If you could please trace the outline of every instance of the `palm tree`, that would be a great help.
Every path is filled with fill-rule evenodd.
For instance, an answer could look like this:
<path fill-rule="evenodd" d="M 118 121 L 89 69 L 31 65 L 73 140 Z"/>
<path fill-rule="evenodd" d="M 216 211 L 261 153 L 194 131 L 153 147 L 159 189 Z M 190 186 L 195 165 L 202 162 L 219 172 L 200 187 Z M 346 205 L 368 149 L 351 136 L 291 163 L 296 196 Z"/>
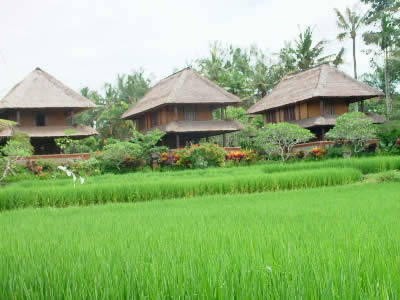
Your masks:
<path fill-rule="evenodd" d="M 341 31 L 336 38 L 340 41 L 342 41 L 347 37 L 351 38 L 352 42 L 353 56 L 354 78 L 357 79 L 357 74 L 356 51 L 356 41 L 357 33 L 364 24 L 365 16 L 347 7 L 344 15 L 336 8 L 333 10 L 336 12 L 337 18 L 336 24 Z M 358 105 L 356 102 L 355 110 L 358 111 Z M 362 101 L 362 110 L 364 110 L 364 106 Z"/>
<path fill-rule="evenodd" d="M 280 58 L 285 60 L 289 62 L 288 66 L 295 67 L 298 71 L 302 71 L 320 64 L 325 63 L 331 63 L 336 66 L 342 63 L 342 56 L 344 51 L 341 49 L 338 54 L 334 54 L 324 55 L 325 45 L 328 43 L 324 40 L 320 40 L 314 44 L 313 37 L 313 31 L 309 25 L 304 31 L 299 34 L 298 38 L 294 42 L 294 47 L 291 46 L 289 42 L 284 49 L 281 49 Z"/>
<path fill-rule="evenodd" d="M 379 46 L 384 55 L 385 92 L 386 98 L 386 104 L 387 114 L 391 113 L 392 108 L 390 96 L 389 79 L 388 63 L 390 59 L 390 55 L 393 49 L 391 49 L 400 43 L 399 38 L 400 26 L 398 17 L 394 15 L 400 11 L 400 2 L 395 0 L 388 1 L 386 0 L 363 0 L 361 1 L 367 4 L 371 4 L 372 8 L 369 12 L 366 21 L 367 24 L 374 24 L 378 28 L 374 31 L 368 31 L 363 34 L 363 39 L 367 45 L 372 44 Z"/>

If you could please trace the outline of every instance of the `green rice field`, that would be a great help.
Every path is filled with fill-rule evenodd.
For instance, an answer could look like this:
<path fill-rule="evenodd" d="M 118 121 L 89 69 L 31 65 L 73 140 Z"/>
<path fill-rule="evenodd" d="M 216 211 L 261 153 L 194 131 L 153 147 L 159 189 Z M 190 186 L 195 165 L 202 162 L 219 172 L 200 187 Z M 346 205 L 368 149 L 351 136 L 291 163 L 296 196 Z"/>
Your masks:
<path fill-rule="evenodd" d="M 29 180 L 9 184 L 0 188 L 0 299 L 398 299 L 400 294 L 400 157 L 382 157 L 342 159 L 286 164 L 275 163 L 243 167 L 165 172 L 140 172 L 121 175 L 110 174 L 87 178 L 85 184 L 73 186 L 71 179 Z"/>
<path fill-rule="evenodd" d="M 9 299 L 244 299 L 396 299 L 400 293 L 400 187 L 398 183 L 360 184 L 304 190 L 273 192 L 245 195 L 220 195 L 130 204 L 113 204 L 85 207 L 27 209 L 2 212 L 0 216 L 0 299 Z"/>
<path fill-rule="evenodd" d="M 0 210 L 5 210 L 30 206 L 39 207 L 50 206 L 63 207 L 71 205 L 86 205 L 113 202 L 131 202 L 221 194 L 237 194 L 328 186 L 352 183 L 362 179 L 363 174 L 367 174 L 400 169 L 400 156 L 388 157 L 383 157 L 340 159 L 335 159 L 318 162 L 302 162 L 290 164 L 275 163 L 242 167 L 162 172 L 140 172 L 121 175 L 111 174 L 87 178 L 84 185 L 78 184 L 74 187 L 71 179 L 59 179 L 42 181 L 34 180 L 12 183 L 0 189 Z"/>

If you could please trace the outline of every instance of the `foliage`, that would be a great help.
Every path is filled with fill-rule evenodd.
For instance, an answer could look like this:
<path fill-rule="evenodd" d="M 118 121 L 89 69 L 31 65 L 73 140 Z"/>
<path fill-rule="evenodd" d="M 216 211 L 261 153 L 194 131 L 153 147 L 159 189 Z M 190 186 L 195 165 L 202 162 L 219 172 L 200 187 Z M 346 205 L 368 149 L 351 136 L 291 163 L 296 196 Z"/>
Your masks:
<path fill-rule="evenodd" d="M 15 169 L 17 168 L 16 163 L 20 158 L 24 156 L 28 156 L 33 154 L 33 147 L 30 143 L 30 138 L 26 134 L 20 133 L 15 133 L 0 150 L 0 166 L 2 171 L 2 175 L 0 179 L 0 182 L 4 180 L 10 173 L 15 175 Z"/>
<path fill-rule="evenodd" d="M 340 146 L 338 146 L 334 145 L 334 146 L 328 148 L 327 153 L 327 158 L 343 158 L 345 150 L 344 147 Z"/>
<path fill-rule="evenodd" d="M 130 142 L 140 145 L 143 154 L 143 158 L 146 162 L 150 161 L 152 153 L 161 153 L 169 150 L 164 146 L 158 146 L 158 144 L 166 133 L 158 129 L 155 130 L 150 131 L 145 134 L 143 134 L 138 131 L 134 130 Z"/>
<path fill-rule="evenodd" d="M 343 49 L 337 54 L 332 54 L 323 56 L 326 44 L 326 41 L 321 40 L 314 44 L 313 41 L 313 32 L 312 28 L 308 26 L 305 30 L 300 32 L 298 38 L 294 42 L 294 47 L 291 46 L 291 43 L 286 43 L 286 46 L 280 50 L 280 57 L 284 64 L 285 68 L 288 72 L 292 71 L 302 71 L 323 63 L 332 63 L 336 66 L 342 63 Z"/>
<path fill-rule="evenodd" d="M 176 151 L 175 159 L 177 166 L 192 168 L 206 168 L 212 166 L 224 166 L 226 152 L 223 148 L 215 144 L 209 143 L 203 143 L 201 144 L 193 144 L 180 150 Z"/>
<path fill-rule="evenodd" d="M 96 151 L 100 149 L 100 144 L 98 139 L 92 136 L 87 138 L 81 139 L 75 139 L 68 137 L 59 138 L 55 140 L 57 146 L 61 149 L 63 153 L 69 154 L 76 153 L 90 153 Z"/>
<path fill-rule="evenodd" d="M 105 171 L 120 170 L 124 168 L 137 168 L 145 162 L 142 157 L 143 151 L 142 147 L 138 144 L 136 144 L 129 142 L 120 142 L 115 144 L 107 145 L 104 147 L 102 152 L 99 154 L 97 158 L 100 162 L 101 168 Z"/>
<path fill-rule="evenodd" d="M 256 138 L 256 142 L 260 148 L 261 148 L 270 156 L 274 154 L 278 154 L 281 158 L 283 162 L 288 159 L 293 146 L 300 143 L 304 143 L 315 136 L 310 131 L 299 126 L 291 123 L 281 122 L 283 123 L 273 123 L 267 124 L 264 128 L 260 129 Z"/>
<path fill-rule="evenodd" d="M 379 147 L 381 151 L 387 152 L 393 154 L 400 154 L 400 127 L 398 128 L 393 128 L 389 130 L 384 127 L 378 127 L 378 129 L 377 134 L 380 141 L 379 143 Z"/>
<path fill-rule="evenodd" d="M 23 133 L 15 133 L 8 141 L 6 144 L 2 149 L 2 151 L 3 155 L 8 156 L 13 156 L 17 157 L 28 156 L 33 154 L 33 146 L 31 145 L 29 136 Z"/>
<path fill-rule="evenodd" d="M 124 168 L 131 169 L 136 169 L 141 166 L 148 165 L 151 161 L 151 153 L 161 153 L 167 150 L 167 148 L 163 146 L 157 146 L 160 140 L 165 134 L 165 133 L 157 129 L 158 130 L 151 131 L 146 134 L 143 134 L 137 131 L 133 131 L 131 140 L 123 142 L 118 142 L 114 140 L 104 146 L 103 150 L 97 154 L 97 159 L 99 160 L 100 168 L 104 171 L 119 171 Z"/>
<path fill-rule="evenodd" d="M 316 159 L 320 159 L 325 157 L 327 154 L 327 150 L 325 148 L 321 147 L 316 147 L 314 148 L 310 151 L 310 155 Z"/>
<path fill-rule="evenodd" d="M 326 137 L 331 140 L 340 141 L 350 142 L 352 145 L 352 152 L 359 152 L 364 150 L 369 140 L 376 137 L 376 131 L 372 119 L 368 117 L 364 114 L 360 112 L 353 112 L 351 113 L 346 113 L 338 117 L 337 122 L 333 129 L 326 133 Z"/>
<path fill-rule="evenodd" d="M 113 137 L 119 139 L 125 139 L 130 138 L 134 127 L 133 122 L 120 119 L 122 115 L 128 108 L 142 98 L 149 89 L 151 81 L 145 74 L 144 70 L 139 70 L 127 75 L 118 75 L 115 84 L 107 83 L 104 86 L 104 93 L 92 90 L 87 87 L 81 90 L 81 94 L 95 102 L 97 107 L 76 116 L 75 121 L 78 123 L 94 127 L 100 133 L 100 139 L 105 139 L 109 137 Z"/>

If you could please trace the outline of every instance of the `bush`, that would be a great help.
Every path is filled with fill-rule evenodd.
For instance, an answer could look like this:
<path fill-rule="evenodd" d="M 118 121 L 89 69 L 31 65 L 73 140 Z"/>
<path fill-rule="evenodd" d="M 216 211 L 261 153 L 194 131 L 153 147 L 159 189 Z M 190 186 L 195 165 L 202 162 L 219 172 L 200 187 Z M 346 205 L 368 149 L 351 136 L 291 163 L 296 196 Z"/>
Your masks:
<path fill-rule="evenodd" d="M 284 122 L 281 123 L 272 123 L 268 124 L 263 128 L 259 130 L 256 140 L 257 145 L 264 150 L 269 157 L 277 154 L 281 157 L 282 161 L 286 161 L 290 156 L 291 151 L 293 146 L 297 144 L 306 142 L 316 136 L 310 132 L 310 130 L 302 128 L 298 125 Z"/>
<path fill-rule="evenodd" d="M 333 146 L 333 147 L 328 148 L 327 153 L 327 158 L 342 158 L 344 156 L 344 152 L 345 152 L 343 147 L 337 147 Z"/>
<path fill-rule="evenodd" d="M 376 131 L 371 118 L 367 117 L 364 113 L 358 112 L 353 112 L 351 113 L 346 113 L 338 117 L 337 122 L 333 129 L 329 130 L 326 134 L 326 137 L 331 140 L 339 141 L 346 141 L 351 142 L 353 152 L 359 152 L 365 150 L 366 145 L 368 144 L 368 140 L 372 139 L 376 137 Z"/>
<path fill-rule="evenodd" d="M 104 147 L 102 152 L 97 152 L 97 158 L 99 161 L 99 168 L 105 171 L 120 171 L 123 169 L 136 169 L 148 165 L 151 161 L 151 153 L 161 153 L 166 151 L 168 147 L 157 146 L 157 144 L 165 133 L 159 130 L 149 132 L 145 135 L 135 131 L 133 132 L 133 136 L 130 141 L 120 142 L 113 140 L 111 144 L 109 143 Z"/>
<path fill-rule="evenodd" d="M 313 148 L 310 152 L 310 156 L 316 159 L 320 159 L 324 157 L 327 153 L 327 150 L 325 148 L 321 147 L 317 147 Z"/>
<path fill-rule="evenodd" d="M 206 143 L 202 144 L 193 144 L 190 146 L 176 152 L 175 157 L 176 165 L 183 167 L 194 168 L 205 168 L 211 166 L 223 166 L 225 161 L 225 157 L 226 153 L 225 149 L 215 144 Z"/>
<path fill-rule="evenodd" d="M 144 162 L 143 155 L 143 150 L 140 145 L 129 142 L 121 142 L 108 145 L 106 145 L 103 150 L 98 156 L 101 168 L 105 171 L 111 171 L 120 170 L 124 168 L 136 168 L 140 166 Z"/>

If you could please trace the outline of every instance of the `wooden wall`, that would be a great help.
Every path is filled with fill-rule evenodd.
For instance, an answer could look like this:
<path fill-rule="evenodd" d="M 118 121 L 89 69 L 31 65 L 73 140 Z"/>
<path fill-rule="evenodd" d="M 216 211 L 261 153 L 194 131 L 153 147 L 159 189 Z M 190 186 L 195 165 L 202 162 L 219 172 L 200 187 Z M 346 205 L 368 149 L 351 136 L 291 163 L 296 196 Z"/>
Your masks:
<path fill-rule="evenodd" d="M 63 126 L 67 125 L 67 119 L 64 110 L 47 110 L 45 111 L 47 118 L 47 122 L 46 126 Z M 36 126 L 35 118 L 37 110 L 20 110 L 20 120 L 19 124 L 22 126 Z"/>
<path fill-rule="evenodd" d="M 136 126 L 139 131 L 151 128 L 151 124 L 150 115 L 155 112 L 159 113 L 158 114 L 158 125 L 162 125 L 170 123 L 176 119 L 175 107 L 171 105 L 172 106 L 165 106 L 156 111 L 146 113 L 142 116 L 136 120 Z M 196 120 L 202 121 L 211 120 L 213 119 L 211 106 L 207 105 L 196 105 Z M 184 120 L 184 106 L 182 105 L 177 106 L 178 112 L 178 120 Z M 144 119 L 144 128 L 141 128 L 139 119 Z"/>
<path fill-rule="evenodd" d="M 320 108 L 320 101 L 318 100 L 313 100 L 307 103 L 307 118 L 309 118 L 321 115 Z"/>
<path fill-rule="evenodd" d="M 317 116 L 321 115 L 321 110 L 320 101 L 318 98 L 317 100 L 313 100 L 303 103 L 295 104 L 295 112 L 296 120 L 300 120 Z M 338 115 L 348 112 L 348 102 L 344 100 L 333 100 L 335 109 L 335 114 Z M 284 108 L 279 108 L 274 110 L 276 115 L 276 122 L 284 122 Z M 266 119 L 268 118 L 264 117 L 264 123 L 267 123 Z"/>

